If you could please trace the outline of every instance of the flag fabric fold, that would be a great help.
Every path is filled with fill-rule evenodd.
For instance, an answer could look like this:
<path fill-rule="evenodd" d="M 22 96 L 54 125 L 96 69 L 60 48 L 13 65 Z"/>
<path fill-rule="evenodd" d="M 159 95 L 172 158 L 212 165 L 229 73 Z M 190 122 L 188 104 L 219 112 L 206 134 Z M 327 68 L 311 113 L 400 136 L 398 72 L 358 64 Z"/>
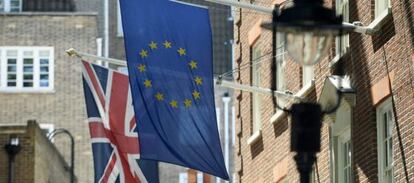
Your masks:
<path fill-rule="evenodd" d="M 195 169 L 226 179 L 228 176 L 221 149 L 217 126 L 214 100 L 212 52 L 212 37 L 208 9 L 203 7 L 191 5 L 182 2 L 161 0 L 120 0 L 125 44 L 131 88 L 135 112 L 139 125 L 137 126 L 140 137 L 141 158 L 167 162 Z"/>
<path fill-rule="evenodd" d="M 140 154 L 139 150 L 138 135 L 136 131 L 136 123 L 133 110 L 128 77 L 127 75 L 84 61 L 82 61 L 83 82 L 85 99 L 91 138 L 95 173 L 95 183 L 113 183 L 117 182 L 124 183 L 133 183 L 158 182 L 158 168 L 156 162 L 149 162 L 143 163 L 139 159 Z M 146 166 L 139 166 L 144 163 Z"/>

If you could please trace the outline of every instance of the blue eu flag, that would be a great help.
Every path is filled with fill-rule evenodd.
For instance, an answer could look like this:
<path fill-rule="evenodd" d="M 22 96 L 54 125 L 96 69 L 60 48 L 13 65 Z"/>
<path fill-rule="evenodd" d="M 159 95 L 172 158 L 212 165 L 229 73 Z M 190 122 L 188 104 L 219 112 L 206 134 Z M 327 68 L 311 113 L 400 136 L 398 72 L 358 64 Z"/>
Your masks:
<path fill-rule="evenodd" d="M 161 161 L 176 164 L 195 169 L 226 179 L 228 176 L 224 162 L 217 128 L 213 89 L 212 52 L 212 40 L 208 9 L 175 1 L 157 0 L 121 0 L 121 9 L 128 66 L 134 106 L 137 122 L 141 153 L 141 158 Z"/>

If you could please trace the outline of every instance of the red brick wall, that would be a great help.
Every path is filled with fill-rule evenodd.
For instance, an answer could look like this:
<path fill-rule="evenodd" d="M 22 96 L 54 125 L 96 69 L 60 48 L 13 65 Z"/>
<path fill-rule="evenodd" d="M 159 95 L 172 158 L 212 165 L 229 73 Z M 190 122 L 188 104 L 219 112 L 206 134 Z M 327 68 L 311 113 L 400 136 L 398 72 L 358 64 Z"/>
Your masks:
<path fill-rule="evenodd" d="M 413 115 L 414 109 L 414 60 L 413 56 L 414 34 L 414 2 L 406 0 L 392 0 L 392 14 L 386 18 L 385 24 L 377 34 L 372 36 L 355 33 L 350 33 L 350 50 L 339 64 L 345 68 L 345 72 L 351 79 L 352 84 L 356 91 L 356 104 L 353 110 L 351 128 L 353 163 L 352 162 L 354 182 L 377 182 L 377 153 L 376 106 L 388 96 L 393 95 L 395 100 L 397 125 L 400 130 L 402 145 L 405 157 L 405 168 L 396 129 L 394 135 L 394 144 L 395 178 L 396 182 L 406 182 L 405 169 L 409 174 L 408 180 L 414 181 L 414 153 L 413 149 L 414 131 Z M 269 96 L 262 96 L 263 104 L 261 108 L 262 116 L 262 137 L 255 143 L 248 145 L 247 141 L 251 133 L 251 93 L 237 91 L 235 95 L 236 100 L 237 122 L 236 129 L 237 135 L 235 155 L 236 159 L 236 170 L 239 182 L 275 182 L 282 176 L 278 170 L 286 168 L 288 182 L 298 182 L 298 177 L 295 165 L 289 150 L 290 138 L 290 121 L 286 116 L 273 125 L 270 121 L 274 107 Z M 238 9 L 239 13 L 235 20 L 236 65 L 241 66 L 250 62 L 250 39 L 249 34 L 258 20 L 269 21 L 271 17 L 250 10 Z M 335 66 L 330 68 L 329 61 L 333 59 L 335 51 L 333 46 L 328 57 L 315 66 L 315 89 L 307 96 L 312 99 L 318 99 L 322 89 L 325 77 L 335 72 Z M 369 25 L 374 19 L 373 13 L 374 1 L 350 1 L 350 21 L 360 21 L 365 25 Z M 322 150 L 318 157 L 320 182 L 329 182 L 329 127 L 326 120 L 322 129 Z M 287 61 L 285 76 L 287 89 L 295 93 L 301 88 L 301 67 L 291 61 Z M 271 84 L 270 55 L 267 61 L 261 62 L 262 80 L 261 87 L 271 88 Z M 263 46 L 263 53 L 271 53 L 271 31 L 262 30 L 259 38 Z M 243 84 L 250 84 L 250 69 L 242 69 L 235 77 L 236 81 Z M 272 0 L 266 1 L 255 1 L 254 4 L 271 7 Z M 393 83 L 388 85 L 388 72 Z M 326 1 L 326 5 L 333 5 L 332 1 Z M 286 165 L 280 165 L 286 157 Z M 391 89 L 392 93 L 385 90 Z"/>

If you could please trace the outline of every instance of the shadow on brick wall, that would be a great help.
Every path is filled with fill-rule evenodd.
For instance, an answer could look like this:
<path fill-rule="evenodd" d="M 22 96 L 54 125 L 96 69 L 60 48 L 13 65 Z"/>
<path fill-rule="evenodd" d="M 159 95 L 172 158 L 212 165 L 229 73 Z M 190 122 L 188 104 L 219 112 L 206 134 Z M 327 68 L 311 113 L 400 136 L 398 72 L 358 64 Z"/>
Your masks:
<path fill-rule="evenodd" d="M 261 136 L 260 139 L 259 139 L 250 146 L 250 148 L 252 159 L 253 159 L 258 156 L 262 151 L 263 153 L 264 148 L 263 139 Z"/>
<path fill-rule="evenodd" d="M 276 139 L 285 132 L 288 128 L 288 119 L 286 114 L 285 113 L 281 119 L 280 118 L 278 123 L 277 121 L 273 126 L 275 136 L 275 140 Z"/>
<path fill-rule="evenodd" d="M 368 59 L 367 51 L 364 44 L 364 39 L 371 39 L 367 35 L 363 35 L 355 33 L 350 33 L 350 54 L 348 58 L 341 61 L 342 65 L 346 67 L 345 72 L 346 74 L 350 75 L 352 83 L 357 92 L 356 104 L 352 111 L 351 134 L 353 146 L 352 151 L 353 159 L 354 161 L 352 169 L 354 173 L 354 182 L 359 182 L 363 181 L 368 182 L 378 182 L 377 173 L 377 164 L 376 121 L 375 109 L 372 105 L 372 95 L 370 91 L 371 82 L 371 78 L 369 74 L 369 66 L 368 62 L 373 61 Z M 352 21 L 361 20 L 360 16 L 356 10 L 350 17 Z M 350 9 L 353 10 L 359 9 L 356 1 L 350 1 Z"/>
<path fill-rule="evenodd" d="M 413 5 L 412 0 L 402 0 L 403 3 L 402 6 L 404 13 L 403 12 L 405 19 L 406 17 L 410 33 L 409 37 L 411 38 L 410 43 L 413 48 L 414 46 L 414 16 L 413 18 L 414 14 L 413 9 L 414 3 Z"/>
<path fill-rule="evenodd" d="M 390 39 L 396 35 L 395 24 L 393 14 L 390 15 L 392 16 L 387 16 L 386 19 L 383 20 L 384 22 L 383 26 L 380 28 L 379 33 L 376 34 L 372 36 L 372 43 L 374 51 L 375 52 L 376 52 L 384 46 Z"/>

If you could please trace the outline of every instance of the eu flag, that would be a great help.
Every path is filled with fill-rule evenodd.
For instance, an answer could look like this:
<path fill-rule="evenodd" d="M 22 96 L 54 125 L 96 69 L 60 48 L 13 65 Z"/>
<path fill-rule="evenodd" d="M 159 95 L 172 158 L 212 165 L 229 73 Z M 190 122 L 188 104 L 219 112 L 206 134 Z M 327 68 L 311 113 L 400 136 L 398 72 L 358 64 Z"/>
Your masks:
<path fill-rule="evenodd" d="M 228 176 L 223 159 L 217 127 L 213 93 L 212 48 L 212 37 L 208 9 L 175 1 L 157 0 L 121 0 L 121 8 L 125 43 L 130 81 L 137 123 L 141 152 L 141 158 L 161 161 L 180 165 L 205 172 L 228 180 Z"/>

